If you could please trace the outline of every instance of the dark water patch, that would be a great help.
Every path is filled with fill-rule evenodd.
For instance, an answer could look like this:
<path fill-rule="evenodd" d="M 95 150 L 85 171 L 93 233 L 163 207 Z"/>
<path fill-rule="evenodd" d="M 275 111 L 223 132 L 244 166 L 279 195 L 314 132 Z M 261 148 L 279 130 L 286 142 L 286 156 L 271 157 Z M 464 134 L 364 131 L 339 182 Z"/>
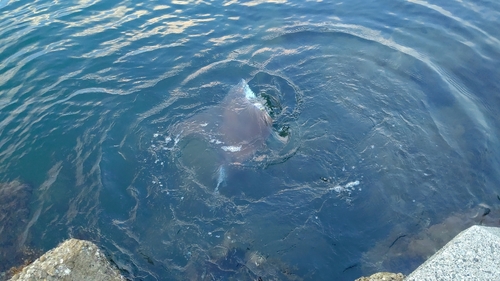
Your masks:
<path fill-rule="evenodd" d="M 33 190 L 32 186 L 18 181 L 13 181 L 0 184 L 0 233 L 0 246 L 2 249 L 0 257 L 0 272 L 4 273 L 12 267 L 22 265 L 25 260 L 31 260 L 37 257 L 36 253 L 27 246 L 29 245 L 24 245 L 23 236 L 25 231 L 29 230 L 30 220 L 30 216 L 31 210 L 29 204 Z"/>

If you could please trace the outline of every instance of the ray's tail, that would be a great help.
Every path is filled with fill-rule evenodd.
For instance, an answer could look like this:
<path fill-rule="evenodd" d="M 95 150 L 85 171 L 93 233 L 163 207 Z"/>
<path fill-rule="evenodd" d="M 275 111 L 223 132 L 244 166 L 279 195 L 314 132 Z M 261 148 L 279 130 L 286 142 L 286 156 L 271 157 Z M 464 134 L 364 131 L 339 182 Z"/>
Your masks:
<path fill-rule="evenodd" d="M 217 183 L 216 187 L 214 191 L 214 193 L 218 193 L 219 187 L 225 180 L 227 176 L 226 173 L 226 168 L 224 165 L 220 165 L 217 171 Z"/>

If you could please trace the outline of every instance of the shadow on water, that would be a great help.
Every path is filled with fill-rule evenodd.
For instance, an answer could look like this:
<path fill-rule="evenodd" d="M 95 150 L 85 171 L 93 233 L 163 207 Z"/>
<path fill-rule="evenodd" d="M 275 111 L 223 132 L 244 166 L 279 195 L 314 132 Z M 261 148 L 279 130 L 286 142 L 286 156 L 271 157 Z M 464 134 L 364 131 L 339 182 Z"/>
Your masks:
<path fill-rule="evenodd" d="M 32 249 L 23 244 L 26 237 L 26 233 L 29 228 L 31 211 L 29 206 L 33 189 L 30 185 L 15 180 L 7 183 L 0 183 L 0 276 L 0 280 L 7 280 L 25 265 L 30 263 L 41 255 L 41 251 Z"/>

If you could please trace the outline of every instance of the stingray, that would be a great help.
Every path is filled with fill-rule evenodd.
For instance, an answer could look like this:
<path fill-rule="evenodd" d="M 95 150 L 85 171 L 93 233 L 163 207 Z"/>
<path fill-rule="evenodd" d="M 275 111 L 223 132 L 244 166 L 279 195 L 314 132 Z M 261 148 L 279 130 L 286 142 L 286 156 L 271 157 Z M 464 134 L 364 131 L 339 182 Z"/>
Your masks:
<path fill-rule="evenodd" d="M 179 124 L 177 130 L 181 132 L 177 135 L 182 139 L 188 137 L 195 137 L 202 140 L 206 143 L 216 156 L 208 159 L 211 161 L 217 161 L 217 185 L 214 192 L 217 192 L 219 187 L 224 181 L 226 177 L 226 168 L 230 165 L 240 164 L 248 160 L 254 156 L 256 151 L 264 145 L 272 130 L 272 119 L 267 111 L 262 98 L 256 96 L 247 83 L 242 79 L 237 85 L 232 87 L 227 95 L 220 104 L 199 113 Z M 203 163 L 197 163 L 203 166 Z"/>

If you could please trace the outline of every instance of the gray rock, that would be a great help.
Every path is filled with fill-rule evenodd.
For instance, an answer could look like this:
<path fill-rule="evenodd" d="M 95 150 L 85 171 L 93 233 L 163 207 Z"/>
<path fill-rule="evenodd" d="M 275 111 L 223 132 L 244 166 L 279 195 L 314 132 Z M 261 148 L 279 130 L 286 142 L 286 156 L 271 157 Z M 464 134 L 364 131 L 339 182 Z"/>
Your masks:
<path fill-rule="evenodd" d="M 459 234 L 405 279 L 406 281 L 423 280 L 500 280 L 500 228 L 480 226 L 472 226 Z"/>
<path fill-rule="evenodd" d="M 117 269 L 113 268 L 100 249 L 94 244 L 88 241 L 73 239 L 68 239 L 57 247 L 49 251 L 36 260 L 31 264 L 22 269 L 22 271 L 13 276 L 10 280 L 56 280 L 60 281 L 79 280 L 92 280 L 96 281 L 103 280 L 125 280 L 123 276 L 119 273 Z"/>
<path fill-rule="evenodd" d="M 403 281 L 404 277 L 405 276 L 401 273 L 380 272 L 379 272 L 367 277 L 362 277 L 355 280 L 356 281 Z"/>

